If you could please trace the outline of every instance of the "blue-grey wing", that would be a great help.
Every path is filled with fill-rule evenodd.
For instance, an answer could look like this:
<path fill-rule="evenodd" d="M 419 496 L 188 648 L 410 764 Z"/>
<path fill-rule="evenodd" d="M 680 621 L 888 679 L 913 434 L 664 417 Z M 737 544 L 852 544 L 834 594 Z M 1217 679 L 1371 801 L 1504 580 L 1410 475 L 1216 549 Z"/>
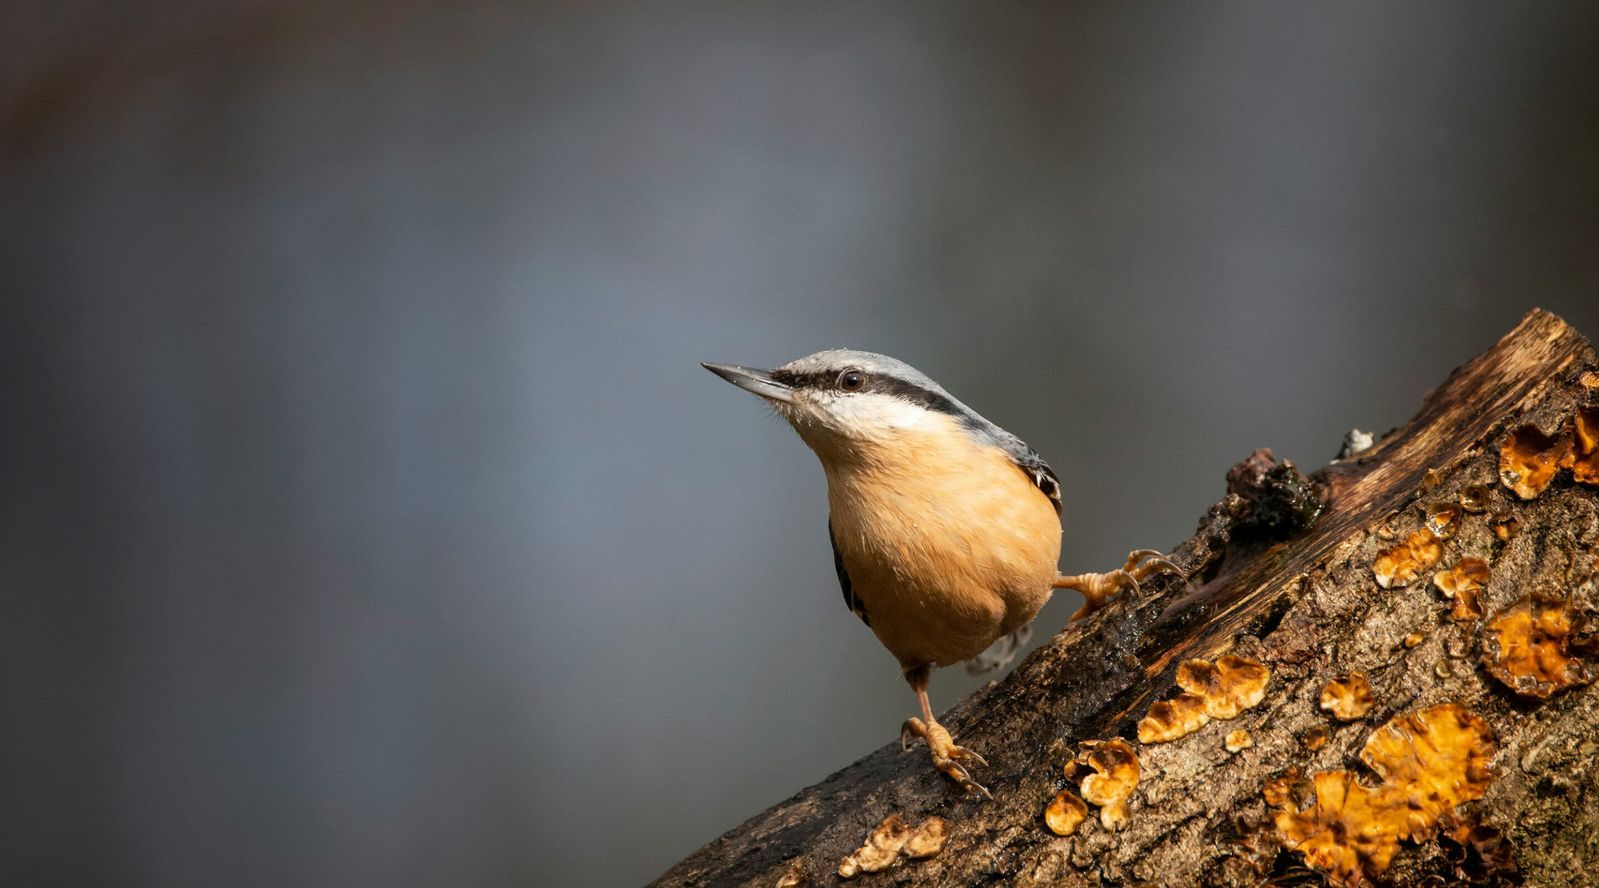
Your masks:
<path fill-rule="evenodd" d="M 863 604 L 855 593 L 833 533 L 832 523 L 829 518 L 828 531 L 830 544 L 832 548 L 835 570 L 843 595 L 847 608 L 869 626 L 869 619 Z"/>
<path fill-rule="evenodd" d="M 1037 454 L 1029 449 L 1025 454 L 1013 455 L 1013 462 L 1027 474 L 1029 478 L 1050 500 L 1057 515 L 1061 514 L 1062 509 L 1061 488 L 1057 477 L 1045 461 Z"/>

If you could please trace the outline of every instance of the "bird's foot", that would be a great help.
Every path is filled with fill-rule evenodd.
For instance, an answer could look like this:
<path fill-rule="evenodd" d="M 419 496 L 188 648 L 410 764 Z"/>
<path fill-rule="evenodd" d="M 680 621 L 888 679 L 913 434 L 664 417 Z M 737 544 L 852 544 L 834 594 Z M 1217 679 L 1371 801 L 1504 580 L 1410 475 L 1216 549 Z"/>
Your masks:
<path fill-rule="evenodd" d="M 901 734 L 902 746 L 908 751 L 910 747 L 910 737 L 915 736 L 924 740 L 929 750 L 934 767 L 948 776 L 968 792 L 973 792 L 991 800 L 993 796 L 987 789 L 973 779 L 964 764 L 972 764 L 987 767 L 986 761 L 979 753 L 954 743 L 950 734 L 944 727 L 935 721 L 924 723 L 920 718 L 912 717 L 905 722 Z"/>
<path fill-rule="evenodd" d="M 1169 573 L 1182 577 L 1182 571 L 1177 565 L 1156 550 L 1142 549 L 1130 552 L 1123 568 L 1107 572 L 1058 577 L 1052 586 L 1058 589 L 1074 589 L 1084 594 L 1085 602 L 1070 618 L 1073 623 L 1101 608 L 1122 589 L 1130 589 L 1135 595 L 1139 590 L 1139 582 L 1159 573 Z"/>

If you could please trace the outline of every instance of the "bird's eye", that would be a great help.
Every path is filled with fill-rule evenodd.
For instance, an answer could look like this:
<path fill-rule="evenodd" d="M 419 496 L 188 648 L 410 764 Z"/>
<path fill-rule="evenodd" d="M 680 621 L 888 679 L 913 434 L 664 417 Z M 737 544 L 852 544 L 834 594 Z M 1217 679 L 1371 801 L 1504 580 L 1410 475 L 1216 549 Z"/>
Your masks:
<path fill-rule="evenodd" d="M 837 387 L 844 391 L 856 391 L 861 389 L 865 381 L 865 375 L 858 369 L 852 368 L 844 371 L 838 376 Z"/>

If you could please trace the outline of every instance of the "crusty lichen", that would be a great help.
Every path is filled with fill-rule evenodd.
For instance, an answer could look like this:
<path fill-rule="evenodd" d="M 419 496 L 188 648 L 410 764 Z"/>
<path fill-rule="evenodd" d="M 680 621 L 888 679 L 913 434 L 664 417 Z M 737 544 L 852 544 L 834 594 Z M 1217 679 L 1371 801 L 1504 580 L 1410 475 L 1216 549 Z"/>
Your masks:
<path fill-rule="evenodd" d="M 1263 663 L 1229 653 L 1212 662 L 1196 659 L 1185 661 L 1177 668 L 1176 683 L 1184 691 L 1173 699 L 1153 704 L 1148 713 L 1138 724 L 1138 740 L 1144 743 L 1170 742 L 1194 732 L 1213 719 L 1231 719 L 1262 701 L 1271 671 Z"/>
<path fill-rule="evenodd" d="M 1313 776 L 1315 803 L 1303 811 L 1297 809 L 1282 779 L 1268 783 L 1264 791 L 1268 803 L 1276 809 L 1273 817 L 1278 835 L 1287 846 L 1302 853 L 1309 864 L 1347 885 L 1359 884 L 1365 875 L 1379 876 L 1388 866 L 1402 841 L 1420 841 L 1432 836 L 1442 816 L 1464 802 L 1481 797 L 1492 779 L 1493 735 L 1484 720 L 1456 704 L 1444 704 L 1395 718 L 1371 734 L 1360 757 L 1381 779 L 1375 787 L 1364 784 L 1350 771 L 1319 772 Z"/>
<path fill-rule="evenodd" d="M 1571 653 L 1570 644 L 1579 627 L 1577 616 L 1565 601 L 1538 601 L 1528 596 L 1500 612 L 1484 625 L 1482 639 L 1484 665 L 1493 676 L 1520 695 L 1546 699 L 1561 690 L 1591 681 L 1594 676 L 1594 664 Z"/>

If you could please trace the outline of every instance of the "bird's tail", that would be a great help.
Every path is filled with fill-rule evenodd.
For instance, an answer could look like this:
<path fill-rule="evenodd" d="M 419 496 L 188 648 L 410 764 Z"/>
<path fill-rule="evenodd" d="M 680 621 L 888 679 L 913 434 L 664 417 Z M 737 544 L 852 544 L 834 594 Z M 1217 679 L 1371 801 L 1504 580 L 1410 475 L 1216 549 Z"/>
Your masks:
<path fill-rule="evenodd" d="M 1026 644 L 1030 641 L 1032 634 L 1031 623 L 1022 626 L 1013 632 L 998 639 L 981 653 L 965 662 L 966 671 L 973 675 L 984 675 L 1002 669 L 1011 663 Z"/>

